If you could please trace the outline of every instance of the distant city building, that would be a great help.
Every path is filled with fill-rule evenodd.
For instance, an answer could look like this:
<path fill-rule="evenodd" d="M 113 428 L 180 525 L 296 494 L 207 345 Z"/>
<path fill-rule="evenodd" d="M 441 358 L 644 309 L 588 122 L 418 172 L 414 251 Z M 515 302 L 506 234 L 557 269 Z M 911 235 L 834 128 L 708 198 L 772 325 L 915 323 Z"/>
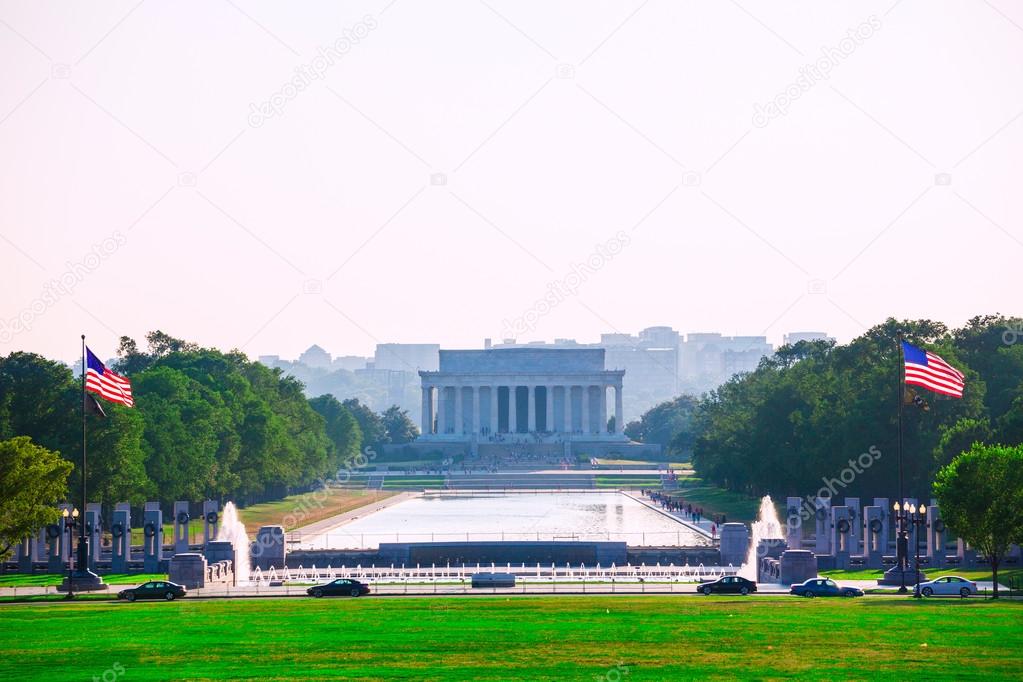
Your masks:
<path fill-rule="evenodd" d="M 367 364 L 371 362 L 371 358 L 367 357 L 347 355 L 333 358 L 331 365 L 332 370 L 337 370 L 354 371 L 366 368 Z"/>
<path fill-rule="evenodd" d="M 754 371 L 762 358 L 773 354 L 773 347 L 767 341 L 765 336 L 724 336 L 719 333 L 693 333 L 687 335 L 679 350 L 680 366 L 680 378 L 683 388 L 688 391 L 698 393 L 713 389 L 737 373 Z"/>
<path fill-rule="evenodd" d="M 421 370 L 426 371 L 436 371 L 439 366 L 439 344 L 382 343 L 377 345 L 373 360 L 373 368 L 378 369 L 406 371 L 416 373 Z"/>
<path fill-rule="evenodd" d="M 275 368 L 281 366 L 281 360 L 279 355 L 262 355 L 258 357 L 258 362 L 268 367 Z"/>
<path fill-rule="evenodd" d="M 793 332 L 784 335 L 784 345 L 791 345 L 803 341 L 816 341 L 823 340 L 832 342 L 836 341 L 833 337 L 829 337 L 826 332 L 808 331 L 803 331 L 799 332 Z"/>
<path fill-rule="evenodd" d="M 314 344 L 299 356 L 298 362 L 315 369 L 329 369 L 331 364 L 331 357 L 329 353 L 319 346 Z"/>

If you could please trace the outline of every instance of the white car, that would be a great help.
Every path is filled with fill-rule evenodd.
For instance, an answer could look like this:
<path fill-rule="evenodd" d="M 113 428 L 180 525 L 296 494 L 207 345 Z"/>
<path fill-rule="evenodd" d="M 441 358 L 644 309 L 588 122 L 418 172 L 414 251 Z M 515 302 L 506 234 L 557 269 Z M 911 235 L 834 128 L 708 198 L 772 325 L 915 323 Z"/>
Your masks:
<path fill-rule="evenodd" d="M 922 595 L 926 597 L 941 595 L 968 597 L 977 593 L 978 589 L 976 583 L 957 576 L 944 576 L 934 580 L 920 583 L 919 588 Z"/>

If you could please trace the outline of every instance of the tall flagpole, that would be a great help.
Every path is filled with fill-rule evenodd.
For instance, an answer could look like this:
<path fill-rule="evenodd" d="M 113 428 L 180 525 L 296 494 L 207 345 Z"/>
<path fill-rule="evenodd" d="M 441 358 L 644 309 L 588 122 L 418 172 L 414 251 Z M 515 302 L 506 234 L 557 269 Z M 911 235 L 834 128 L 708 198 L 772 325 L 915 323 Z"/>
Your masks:
<path fill-rule="evenodd" d="M 85 334 L 81 334 L 82 346 L 82 432 L 83 436 L 82 449 L 81 484 L 81 503 L 80 510 L 81 516 L 79 540 L 79 554 L 78 559 L 80 572 L 87 568 L 88 550 L 86 538 L 86 500 L 87 496 L 86 483 L 86 412 L 86 376 L 87 372 Z"/>
<path fill-rule="evenodd" d="M 905 505 L 904 488 L 903 459 L 903 413 L 905 398 L 905 365 L 903 335 L 899 330 L 898 337 L 899 378 L 898 385 L 898 448 L 897 452 L 898 466 L 898 491 L 900 508 Z M 901 576 L 900 592 L 906 592 L 905 577 L 905 572 L 908 562 L 906 554 L 907 546 L 907 540 L 905 524 L 905 509 L 898 514 L 897 560 Z"/>

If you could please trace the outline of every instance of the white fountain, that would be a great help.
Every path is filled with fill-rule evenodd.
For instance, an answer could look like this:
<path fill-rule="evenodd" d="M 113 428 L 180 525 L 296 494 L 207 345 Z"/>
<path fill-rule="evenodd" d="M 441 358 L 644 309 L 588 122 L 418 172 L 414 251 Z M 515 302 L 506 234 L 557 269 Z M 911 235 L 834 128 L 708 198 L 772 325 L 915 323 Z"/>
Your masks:
<path fill-rule="evenodd" d="M 227 502 L 224 507 L 220 526 L 215 540 L 230 542 L 234 550 L 235 556 L 234 570 L 236 585 L 248 584 L 250 571 L 250 542 L 244 524 L 239 520 L 237 508 L 233 502 Z"/>
<path fill-rule="evenodd" d="M 765 495 L 761 500 L 756 521 L 752 522 L 750 542 L 746 558 L 739 571 L 739 575 L 753 581 L 757 581 L 760 556 L 760 543 L 765 540 L 772 540 L 780 542 L 782 537 L 781 526 L 774 504 L 769 495 Z"/>

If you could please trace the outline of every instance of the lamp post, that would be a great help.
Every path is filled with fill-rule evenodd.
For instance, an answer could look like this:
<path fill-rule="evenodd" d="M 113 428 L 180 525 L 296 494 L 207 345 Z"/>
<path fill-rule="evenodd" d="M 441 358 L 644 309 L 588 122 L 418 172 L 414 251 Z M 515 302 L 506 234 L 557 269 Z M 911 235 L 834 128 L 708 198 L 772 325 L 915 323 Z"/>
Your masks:
<path fill-rule="evenodd" d="M 921 598 L 919 583 L 920 567 L 920 541 L 921 529 L 926 527 L 927 523 L 926 514 L 926 508 L 922 503 L 918 507 L 915 505 L 910 505 L 910 522 L 914 525 L 915 545 L 915 575 L 914 580 L 915 584 L 914 595 L 915 598 Z"/>
<path fill-rule="evenodd" d="M 904 594 L 908 591 L 906 586 L 905 577 L 905 572 L 908 567 L 908 556 L 907 558 L 908 541 L 906 525 L 907 518 L 908 506 L 896 501 L 893 506 L 897 523 L 897 562 L 900 572 L 900 587 L 897 593 Z"/>
<path fill-rule="evenodd" d="M 79 511 L 76 507 L 70 511 L 65 507 L 62 513 L 64 521 L 64 532 L 66 532 L 68 537 L 68 546 L 67 550 L 68 556 L 68 587 L 66 595 L 66 599 L 73 599 L 73 573 L 74 551 L 73 543 L 74 533 L 78 523 Z"/>

